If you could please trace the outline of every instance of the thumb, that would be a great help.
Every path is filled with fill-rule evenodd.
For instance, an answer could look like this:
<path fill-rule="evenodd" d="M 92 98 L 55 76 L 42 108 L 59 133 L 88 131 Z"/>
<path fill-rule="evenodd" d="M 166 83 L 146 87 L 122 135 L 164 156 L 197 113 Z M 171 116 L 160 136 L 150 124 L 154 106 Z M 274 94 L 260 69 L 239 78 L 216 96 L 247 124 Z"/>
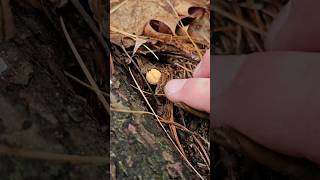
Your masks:
<path fill-rule="evenodd" d="M 165 93 L 168 99 L 174 102 L 182 102 L 192 107 L 201 111 L 211 112 L 210 111 L 210 79 L 208 78 L 192 78 L 188 79 L 175 79 L 168 82 L 165 88 Z"/>

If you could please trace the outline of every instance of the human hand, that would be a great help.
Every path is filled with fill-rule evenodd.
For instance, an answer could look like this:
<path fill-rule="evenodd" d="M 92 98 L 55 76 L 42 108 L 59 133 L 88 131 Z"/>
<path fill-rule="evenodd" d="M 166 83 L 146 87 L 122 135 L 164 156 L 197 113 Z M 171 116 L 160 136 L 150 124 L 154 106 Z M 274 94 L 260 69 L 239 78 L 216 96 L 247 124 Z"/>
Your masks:
<path fill-rule="evenodd" d="M 168 99 L 174 102 L 182 102 L 196 109 L 203 111 L 210 112 L 210 51 L 208 50 L 205 54 L 202 61 L 198 65 L 195 70 L 193 74 L 193 78 L 187 79 L 175 79 L 168 82 L 165 88 L 165 93 Z"/>
<path fill-rule="evenodd" d="M 215 99 L 215 106 L 212 110 L 216 117 L 213 124 L 215 127 L 224 126 L 230 126 L 256 142 L 268 148 L 287 155 L 308 159 L 320 165 L 320 144 L 317 142 L 320 137 L 319 129 L 320 125 L 318 118 L 320 116 L 317 108 L 320 101 L 318 92 L 320 88 L 318 81 L 320 64 L 319 60 L 320 56 L 319 36 L 320 25 L 315 23 L 317 20 L 315 14 L 320 14 L 312 1 L 292 0 L 281 12 L 272 25 L 267 34 L 265 45 L 267 52 L 238 56 L 214 56 L 215 62 L 213 72 L 215 79 L 215 91 L 220 88 L 220 96 L 213 96 Z M 229 62 L 239 62 L 235 69 L 230 69 Z M 232 78 L 224 78 L 227 74 Z M 234 76 L 229 74 L 233 72 Z M 303 19 L 303 27 L 301 24 Z M 312 16 L 312 18 L 305 18 Z"/>

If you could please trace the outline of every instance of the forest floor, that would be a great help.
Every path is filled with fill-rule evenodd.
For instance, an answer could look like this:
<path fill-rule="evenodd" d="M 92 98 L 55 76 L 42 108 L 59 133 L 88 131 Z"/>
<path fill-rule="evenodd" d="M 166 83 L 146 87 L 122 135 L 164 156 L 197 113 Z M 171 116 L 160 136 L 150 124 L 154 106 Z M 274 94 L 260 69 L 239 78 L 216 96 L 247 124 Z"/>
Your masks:
<path fill-rule="evenodd" d="M 183 179 L 208 179 L 210 170 L 209 147 L 209 123 L 207 113 L 199 112 L 183 104 L 173 103 L 164 96 L 164 87 L 167 82 L 172 79 L 192 77 L 193 70 L 200 61 L 205 52 L 210 46 L 210 20 L 209 1 L 205 0 L 199 1 L 187 0 L 169 1 L 144 0 L 140 1 L 111 1 L 110 38 L 112 44 L 111 59 L 113 67 L 111 90 L 111 155 L 111 166 L 116 176 L 131 178 L 129 176 L 162 179 L 174 178 Z M 144 78 L 151 69 L 156 69 L 161 72 L 161 79 L 155 84 L 151 84 Z M 130 150 L 121 152 L 121 148 Z"/>
<path fill-rule="evenodd" d="M 281 0 L 258 3 L 220 1 L 210 10 L 209 0 L 182 0 L 172 1 L 142 0 L 138 1 L 118 0 L 110 0 L 110 18 L 106 16 L 108 9 L 106 2 L 100 1 L 56 1 L 45 3 L 35 0 L 10 0 L 14 27 L 10 23 L 10 17 L 5 9 L 1 38 L 4 39 L 15 30 L 14 36 L 0 43 L 0 167 L 1 179 L 108 179 L 109 175 L 113 179 L 209 179 L 210 167 L 215 179 L 292 179 L 249 159 L 238 152 L 216 144 L 211 144 L 211 155 L 209 151 L 209 115 L 191 108 L 185 105 L 168 101 L 164 95 L 164 85 L 171 79 L 192 77 L 192 71 L 200 61 L 204 53 L 210 46 L 210 36 L 214 34 L 214 54 L 224 55 L 231 54 L 245 54 L 253 52 L 263 51 L 263 35 L 285 2 Z M 152 68 L 161 71 L 161 77 L 158 83 L 154 85 L 147 82 L 145 76 Z M 214 13 L 215 24 L 214 29 L 210 30 L 210 13 Z M 108 48 L 111 56 L 105 56 Z M 210 155 L 215 160 L 210 164 Z M 256 26 L 248 26 L 247 21 Z M 70 49 L 74 44 L 76 51 Z M 111 42 L 105 42 L 109 37 Z M 110 33 L 106 30 L 110 27 Z"/>
<path fill-rule="evenodd" d="M 64 75 L 65 63 L 70 63 L 73 55 L 66 51 L 69 47 L 66 43 L 62 34 L 56 29 L 42 10 L 23 1 L 10 0 L 10 6 L 0 17 L 6 20 L 2 30 L 7 30 L 14 25 L 15 36 L 6 41 L 2 40 L 0 44 L 0 144 L 0 172 L 2 180 L 37 179 L 66 179 L 108 179 L 109 142 L 105 140 L 109 138 L 109 131 L 107 126 L 99 121 L 88 104 L 86 99 L 76 93 L 68 78 Z M 5 8 L 4 3 L 9 1 L 2 1 L 1 8 Z M 7 21 L 11 15 L 13 22 Z M 1 35 L 8 35 L 7 32 Z M 11 8 L 12 13 L 8 12 Z"/>

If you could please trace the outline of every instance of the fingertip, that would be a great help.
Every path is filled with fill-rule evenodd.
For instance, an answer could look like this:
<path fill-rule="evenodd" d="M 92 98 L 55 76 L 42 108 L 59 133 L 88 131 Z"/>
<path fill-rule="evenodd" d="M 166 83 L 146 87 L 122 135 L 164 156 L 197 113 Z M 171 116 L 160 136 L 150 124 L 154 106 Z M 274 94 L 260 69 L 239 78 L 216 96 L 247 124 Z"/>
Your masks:
<path fill-rule="evenodd" d="M 169 81 L 165 87 L 164 91 L 168 99 L 174 102 L 183 102 L 196 109 L 208 112 L 210 112 L 210 79 L 208 78 L 192 78 L 190 79 L 177 79 Z"/>
<path fill-rule="evenodd" d="M 174 80 L 170 80 L 166 85 L 164 89 L 165 94 L 169 100 L 173 101 L 174 102 L 178 101 L 178 100 L 180 93 L 180 92 L 187 80 L 185 79 L 172 79 Z"/>
<path fill-rule="evenodd" d="M 187 81 L 184 85 L 182 90 L 180 93 L 180 101 L 181 101 L 198 110 L 203 111 L 210 112 L 210 79 L 208 78 L 192 78 L 187 80 Z"/>

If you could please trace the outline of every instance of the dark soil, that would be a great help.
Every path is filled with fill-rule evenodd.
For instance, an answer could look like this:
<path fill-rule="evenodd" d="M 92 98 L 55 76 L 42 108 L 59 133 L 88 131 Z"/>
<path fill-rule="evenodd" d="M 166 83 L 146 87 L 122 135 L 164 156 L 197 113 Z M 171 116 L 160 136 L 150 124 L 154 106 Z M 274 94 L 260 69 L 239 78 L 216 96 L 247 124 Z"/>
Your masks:
<path fill-rule="evenodd" d="M 17 33 L 15 38 L 7 42 L 0 42 L 0 85 L 0 144 L 12 147 L 38 151 L 64 154 L 109 157 L 109 132 L 107 126 L 100 123 L 86 99 L 76 94 L 68 79 L 63 74 L 65 63 L 75 61 L 61 33 L 55 30 L 55 28 L 43 12 L 28 5 L 19 0 L 12 0 L 11 2 Z M 66 162 L 59 162 L 40 160 L 33 160 L 19 157 L 0 156 L 0 169 L 1 179 L 17 180 L 22 179 L 105 179 L 109 178 L 107 162 L 103 166 L 93 165 L 74 164 Z"/>

